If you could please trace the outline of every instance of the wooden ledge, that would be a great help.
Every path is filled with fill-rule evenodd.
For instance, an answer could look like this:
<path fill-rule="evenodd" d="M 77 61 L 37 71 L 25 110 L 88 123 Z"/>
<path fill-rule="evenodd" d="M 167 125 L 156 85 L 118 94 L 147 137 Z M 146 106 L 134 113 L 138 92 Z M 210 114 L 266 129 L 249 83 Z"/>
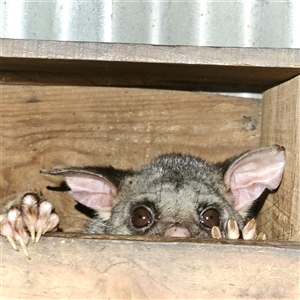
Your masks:
<path fill-rule="evenodd" d="M 1 56 L 9 58 L 28 58 L 74 60 L 90 60 L 118 62 L 160 63 L 167 64 L 184 64 L 203 65 L 253 67 L 275 67 L 300 69 L 300 53 L 299 49 L 250 48 L 224 47 L 184 46 L 171 46 L 140 44 L 110 43 L 84 42 L 62 41 L 32 40 L 16 39 L 0 39 L 2 51 Z"/>
<path fill-rule="evenodd" d="M 300 49 L 231 48 L 185 46 L 165 46 L 134 44 L 48 41 L 34 40 L 22 40 L 0 39 L 1 47 L 0 68 L 4 84 L 32 84 L 87 85 L 141 87 L 213 91 L 250 92 L 260 93 L 300 74 Z"/>
<path fill-rule="evenodd" d="M 174 243 L 177 244 L 192 245 L 190 244 L 209 245 L 225 245 L 235 247 L 242 249 L 244 247 L 249 248 L 254 248 L 254 250 L 261 248 L 267 248 L 296 250 L 300 252 L 300 242 L 290 241 L 267 240 L 263 241 L 250 240 L 250 241 L 239 239 L 240 240 L 220 239 L 215 239 L 185 238 L 172 237 L 150 236 L 141 236 L 119 235 L 97 234 L 93 234 L 74 232 L 50 232 L 45 235 L 45 237 L 61 238 L 72 239 L 91 239 L 103 241 L 113 241 L 122 243 L 131 242 L 151 243 L 170 244 Z"/>
<path fill-rule="evenodd" d="M 125 237 L 121 240 L 117 237 L 83 235 L 80 239 L 77 234 L 70 234 L 63 238 L 61 233 L 55 233 L 56 236 L 43 237 L 37 245 L 29 244 L 29 251 L 32 259 L 28 260 L 21 252 L 17 253 L 11 249 L 7 242 L 1 239 L 2 257 L 2 299 L 16 298 L 21 299 L 105 299 L 112 298 L 125 299 L 138 298 L 165 299 L 169 298 L 194 299 L 224 299 L 224 295 L 229 299 L 299 299 L 299 258 L 300 252 L 298 243 L 289 243 L 289 248 L 282 247 L 283 243 L 277 245 L 269 242 L 264 246 L 252 242 L 238 241 L 197 241 L 184 242 L 180 239 L 156 242 L 148 238 L 144 241 L 137 241 L 137 237 Z"/>

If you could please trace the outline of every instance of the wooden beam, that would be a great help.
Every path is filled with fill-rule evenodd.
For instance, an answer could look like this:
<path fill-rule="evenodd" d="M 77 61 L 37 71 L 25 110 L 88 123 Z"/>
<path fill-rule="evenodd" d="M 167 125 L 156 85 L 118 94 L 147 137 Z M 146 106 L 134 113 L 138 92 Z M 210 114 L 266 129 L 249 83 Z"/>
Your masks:
<path fill-rule="evenodd" d="M 286 148 L 286 166 L 283 181 L 277 193 L 269 195 L 263 208 L 261 216 L 258 223 L 265 228 L 270 238 L 275 237 L 279 239 L 300 241 L 300 220 L 299 216 L 300 208 L 300 165 L 299 161 L 300 157 L 300 76 L 264 92 L 262 115 L 261 145 L 267 145 L 275 143 L 282 145 Z"/>
<path fill-rule="evenodd" d="M 156 46 L 152 45 L 74 42 L 45 41 L 35 40 L 19 40 L 1 39 L 1 46 L 0 69 L 3 83 L 19 84 L 89 85 L 164 88 L 175 89 L 235 92 L 255 92 L 260 93 L 269 88 L 279 84 L 300 74 L 300 51 L 295 49 L 228 48 L 185 46 Z"/>
<path fill-rule="evenodd" d="M 284 249 L 273 244 L 257 243 L 253 245 L 245 241 L 187 241 L 179 238 L 169 240 L 165 238 L 148 239 L 144 241 L 135 240 L 134 237 L 122 239 L 121 237 L 111 240 L 103 236 L 98 239 L 96 235 L 89 239 L 81 237 L 69 235 L 69 237 L 45 237 L 36 245 L 29 245 L 29 251 L 32 259 L 28 260 L 21 252 L 17 253 L 2 238 L 0 242 L 2 251 L 1 270 L 2 277 L 1 284 L 2 299 L 128 299 L 136 298 L 141 299 L 249 299 L 299 299 L 299 257 L 300 253 L 299 244 L 290 244 Z"/>

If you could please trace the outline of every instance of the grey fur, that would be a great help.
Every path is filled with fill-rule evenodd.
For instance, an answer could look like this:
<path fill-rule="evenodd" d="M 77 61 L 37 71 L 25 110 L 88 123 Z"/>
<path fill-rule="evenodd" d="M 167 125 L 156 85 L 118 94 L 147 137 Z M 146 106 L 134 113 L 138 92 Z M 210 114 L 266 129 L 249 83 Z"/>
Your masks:
<path fill-rule="evenodd" d="M 177 154 L 169 154 L 158 157 L 133 175 L 126 176 L 123 180 L 119 190 L 119 194 L 115 200 L 116 204 L 110 219 L 106 221 L 102 221 L 96 218 L 91 221 L 86 228 L 84 232 L 93 233 L 122 234 L 131 235 L 137 234 L 154 235 L 160 235 L 165 232 L 166 228 L 174 224 L 181 225 L 189 229 L 194 237 L 209 237 L 211 229 L 202 225 L 192 216 L 197 215 L 204 209 L 210 207 L 217 209 L 221 215 L 220 227 L 224 232 L 225 221 L 232 217 L 236 219 L 241 229 L 243 226 L 243 221 L 241 216 L 230 207 L 230 199 L 227 194 L 227 189 L 224 184 L 222 179 L 223 175 L 223 167 L 208 163 L 198 158 Z M 146 204 L 151 205 L 155 213 L 155 224 L 147 231 L 138 231 L 132 226 L 130 217 L 132 209 L 140 204 Z"/>
<path fill-rule="evenodd" d="M 220 218 L 219 226 L 222 236 L 226 237 L 225 226 L 228 219 L 234 218 L 241 230 L 244 226 L 245 217 L 250 217 L 252 202 L 238 212 L 232 208 L 233 198 L 229 188 L 224 181 L 225 172 L 238 161 L 242 160 L 246 157 L 259 156 L 261 152 L 265 154 L 278 153 L 284 154 L 284 148 L 275 144 L 269 147 L 261 148 L 246 152 L 236 157 L 231 158 L 221 163 L 210 163 L 190 155 L 174 154 L 168 154 L 157 157 L 138 171 L 126 170 L 118 170 L 111 167 L 95 167 L 59 169 L 41 173 L 51 175 L 73 176 L 75 174 L 82 174 L 87 177 L 93 174 L 96 179 L 108 183 L 116 194 L 113 198 L 113 206 L 110 217 L 106 220 L 100 212 L 89 222 L 84 231 L 88 233 L 136 235 L 164 235 L 167 229 L 173 226 L 177 226 L 188 229 L 192 237 L 199 237 L 203 238 L 211 236 L 211 229 L 200 222 L 200 214 L 208 208 L 218 211 Z M 132 223 L 132 212 L 139 206 L 148 207 L 152 215 L 152 225 L 137 229 Z"/>

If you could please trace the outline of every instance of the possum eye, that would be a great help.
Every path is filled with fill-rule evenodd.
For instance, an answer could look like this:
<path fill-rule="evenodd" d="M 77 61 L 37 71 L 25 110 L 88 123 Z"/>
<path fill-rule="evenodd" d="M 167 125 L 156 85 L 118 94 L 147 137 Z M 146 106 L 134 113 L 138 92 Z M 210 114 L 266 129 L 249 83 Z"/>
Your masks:
<path fill-rule="evenodd" d="M 200 221 L 204 226 L 212 228 L 212 227 L 217 226 L 219 225 L 220 221 L 220 216 L 217 210 L 212 208 L 209 208 L 201 212 L 200 217 Z"/>
<path fill-rule="evenodd" d="M 146 207 L 144 206 L 140 206 L 142 207 L 138 207 L 133 211 L 131 220 L 134 227 L 138 229 L 143 229 L 152 225 L 153 221 L 153 216 L 150 210 Z"/>

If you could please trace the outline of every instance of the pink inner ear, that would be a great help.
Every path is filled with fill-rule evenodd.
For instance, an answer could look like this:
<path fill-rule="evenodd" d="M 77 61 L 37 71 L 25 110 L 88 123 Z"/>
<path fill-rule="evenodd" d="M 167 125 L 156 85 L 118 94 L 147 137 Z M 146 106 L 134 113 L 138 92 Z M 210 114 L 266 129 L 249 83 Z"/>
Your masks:
<path fill-rule="evenodd" d="M 111 211 L 113 206 L 113 200 L 116 196 L 117 192 L 116 188 L 106 180 L 103 178 L 91 175 L 81 174 L 72 175 L 65 178 L 67 183 L 71 190 L 69 193 L 73 198 L 82 204 L 88 207 L 96 210 L 105 211 Z"/>
<path fill-rule="evenodd" d="M 237 159 L 229 168 L 224 177 L 224 181 L 234 198 L 232 205 L 235 210 L 239 210 L 248 206 L 260 196 L 265 189 L 273 190 L 278 187 L 282 179 L 285 162 L 285 155 L 283 150 L 279 150 L 276 148 L 269 147 L 271 148 L 263 148 L 259 151 L 255 152 L 251 152 Z"/>

